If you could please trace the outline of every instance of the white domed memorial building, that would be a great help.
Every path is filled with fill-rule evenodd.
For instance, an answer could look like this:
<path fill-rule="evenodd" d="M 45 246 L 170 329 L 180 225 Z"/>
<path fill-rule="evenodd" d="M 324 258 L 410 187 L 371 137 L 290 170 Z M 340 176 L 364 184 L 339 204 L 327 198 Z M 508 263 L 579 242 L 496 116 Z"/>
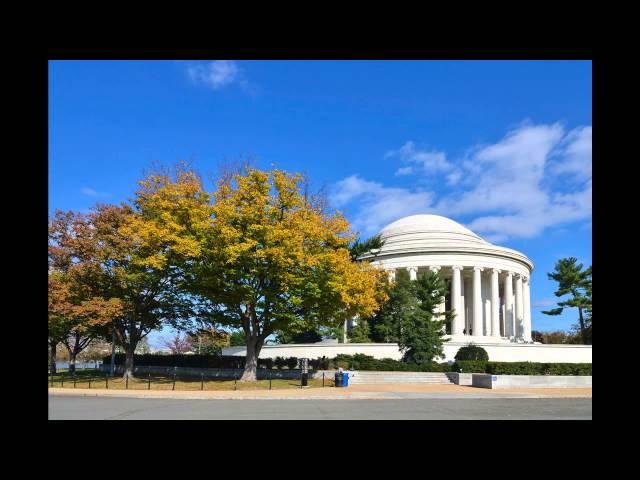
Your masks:
<path fill-rule="evenodd" d="M 448 283 L 448 294 L 442 299 L 440 310 L 454 310 L 454 318 L 446 326 L 444 357 L 438 361 L 451 361 L 460 347 L 472 343 L 485 348 L 491 361 L 512 361 L 592 363 L 591 345 L 545 345 L 532 342 L 531 289 L 531 276 L 534 266 L 532 261 L 521 252 L 489 243 L 467 228 L 452 220 L 438 215 L 413 215 L 398 220 L 381 229 L 380 235 L 384 243 L 380 250 L 367 253 L 359 257 L 386 271 L 392 280 L 399 270 L 408 270 L 411 279 L 416 279 L 422 272 L 435 271 Z M 364 354 L 379 358 L 401 359 L 402 355 L 396 343 L 348 343 L 348 337 L 344 343 L 325 341 L 313 344 L 265 345 L 261 351 L 260 358 L 289 357 L 334 357 L 338 354 Z M 244 347 L 225 348 L 222 354 L 245 355 Z"/>
<path fill-rule="evenodd" d="M 457 342 L 492 343 L 531 342 L 530 280 L 533 264 L 523 253 L 491 244 L 453 220 L 438 215 L 415 215 L 400 219 L 384 228 L 380 233 L 385 246 L 378 252 L 366 254 L 361 257 L 386 270 L 392 280 L 397 271 L 403 269 L 408 271 L 411 279 L 416 279 L 419 274 L 430 271 L 437 272 L 449 284 L 449 293 L 442 301 L 440 309 L 456 311 L 454 319 L 446 328 L 450 339 Z"/>

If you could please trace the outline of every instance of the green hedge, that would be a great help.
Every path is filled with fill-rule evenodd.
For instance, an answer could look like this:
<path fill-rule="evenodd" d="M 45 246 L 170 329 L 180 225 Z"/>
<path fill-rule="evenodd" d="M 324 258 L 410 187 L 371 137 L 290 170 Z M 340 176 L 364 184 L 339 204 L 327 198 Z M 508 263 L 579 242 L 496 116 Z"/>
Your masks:
<path fill-rule="evenodd" d="M 491 362 L 466 360 L 468 361 L 456 361 L 452 366 L 452 371 L 467 373 L 488 373 L 496 375 L 575 375 L 592 376 L 592 363 L 546 363 L 524 362 Z"/>
<path fill-rule="evenodd" d="M 245 362 L 245 356 L 199 355 L 195 354 L 191 355 L 169 355 L 143 354 L 141 355 L 134 355 L 134 365 L 168 367 L 209 368 L 244 368 Z M 271 369 L 279 365 L 270 358 L 258 359 L 258 368 L 264 368 Z M 284 364 L 291 368 L 296 368 L 297 362 L 297 358 L 291 357 L 284 360 Z M 116 354 L 115 365 L 122 365 L 125 361 L 125 354 Z M 103 363 L 110 366 L 111 357 L 103 357 Z"/>
<path fill-rule="evenodd" d="M 463 373 L 486 373 L 487 367 L 488 362 L 484 360 L 456 360 L 452 366 L 451 364 L 451 371 Z"/>
<path fill-rule="evenodd" d="M 544 363 L 522 362 L 488 362 L 487 367 L 487 372 L 496 375 L 581 375 L 592 376 L 592 363 Z"/>
<path fill-rule="evenodd" d="M 366 371 L 413 371 L 436 372 L 450 372 L 450 367 L 447 362 L 439 364 L 434 362 L 421 364 L 407 363 L 388 358 L 382 359 L 378 359 L 362 354 L 349 355 L 339 354 L 329 362 L 333 367 Z"/>
<path fill-rule="evenodd" d="M 143 354 L 141 355 L 134 355 L 134 365 L 147 366 L 172 367 L 209 368 L 244 368 L 245 357 L 235 356 L 203 355 L 183 355 L 185 354 L 171 355 Z M 115 355 L 115 365 L 123 365 L 125 361 L 125 353 L 120 353 Z M 103 358 L 104 365 L 110 365 L 112 357 L 108 356 Z"/>
<path fill-rule="evenodd" d="M 485 373 L 500 375 L 592 375 L 592 363 L 545 363 L 523 362 L 495 362 L 479 360 L 457 360 L 451 366 L 447 363 L 429 363 L 421 364 L 407 363 L 391 359 L 377 359 L 363 354 L 349 355 L 341 354 L 332 359 L 325 357 L 309 360 L 310 369 L 315 370 L 340 368 L 367 371 L 397 371 L 442 372 Z M 164 355 L 147 354 L 134 356 L 134 365 L 147 366 L 204 368 L 244 368 L 245 357 L 235 356 L 200 355 Z M 278 356 L 275 360 L 269 359 L 258 359 L 258 368 L 297 368 L 297 357 L 283 358 Z M 116 365 L 123 365 L 125 358 L 125 354 L 116 354 Z M 103 358 L 104 365 L 110 365 L 111 358 L 108 356 Z"/>

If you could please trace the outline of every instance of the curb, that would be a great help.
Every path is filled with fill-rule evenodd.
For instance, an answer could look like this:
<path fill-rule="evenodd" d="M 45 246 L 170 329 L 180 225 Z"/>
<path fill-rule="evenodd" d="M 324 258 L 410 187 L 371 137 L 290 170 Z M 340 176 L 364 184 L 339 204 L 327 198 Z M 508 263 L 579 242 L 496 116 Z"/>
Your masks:
<path fill-rule="evenodd" d="M 446 392 L 345 392 L 341 391 L 328 394 L 309 395 L 305 394 L 278 393 L 262 395 L 248 392 L 244 395 L 236 392 L 219 392 L 201 393 L 195 392 L 191 393 L 183 392 L 176 394 L 158 391 L 151 394 L 145 391 L 90 391 L 86 389 L 49 389 L 49 397 L 97 397 L 187 400 L 388 400 L 425 399 L 515 399 L 547 399 L 552 398 L 559 399 L 592 398 L 591 394 L 576 394 L 558 395 L 527 392 L 510 392 L 490 394 L 485 393 L 465 392 L 450 393 Z"/>
<path fill-rule="evenodd" d="M 133 392 L 129 393 L 123 392 L 98 392 L 78 391 L 77 389 L 74 391 L 49 391 L 49 397 L 90 397 L 133 398 L 151 399 L 196 400 L 330 400 L 371 399 L 396 399 L 397 397 L 391 395 L 387 392 L 373 392 L 351 393 L 331 395 L 308 395 L 300 396 L 288 394 L 280 395 L 242 395 L 223 393 L 214 395 L 200 394 L 195 393 L 175 395 L 159 393 L 150 395 L 146 393 L 138 392 Z"/>

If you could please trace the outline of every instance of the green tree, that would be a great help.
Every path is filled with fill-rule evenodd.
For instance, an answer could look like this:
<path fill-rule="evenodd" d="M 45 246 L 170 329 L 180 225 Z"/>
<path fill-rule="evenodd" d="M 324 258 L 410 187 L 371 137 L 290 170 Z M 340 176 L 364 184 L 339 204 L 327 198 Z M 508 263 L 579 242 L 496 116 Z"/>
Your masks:
<path fill-rule="evenodd" d="M 276 335 L 276 342 L 280 344 L 295 344 L 299 343 L 302 344 L 315 343 L 321 341 L 322 337 L 316 329 L 312 329 L 299 333 L 278 332 Z"/>
<path fill-rule="evenodd" d="M 246 337 L 243 331 L 235 331 L 231 334 L 230 339 L 230 346 L 246 346 Z"/>
<path fill-rule="evenodd" d="M 531 334 L 532 338 L 532 341 L 540 343 L 545 343 L 544 340 L 543 333 L 539 331 L 535 330 L 532 330 Z"/>
<path fill-rule="evenodd" d="M 352 343 L 367 343 L 371 342 L 371 335 L 369 323 L 366 318 L 358 318 L 355 324 L 348 334 L 348 341 Z"/>
<path fill-rule="evenodd" d="M 338 341 L 338 343 L 343 343 L 344 337 L 344 322 L 336 326 L 324 327 L 320 329 L 321 335 L 325 338 L 334 339 Z"/>
<path fill-rule="evenodd" d="M 488 353 L 481 347 L 472 343 L 467 344 L 459 349 L 454 358 L 456 360 L 477 360 L 488 361 L 489 359 Z"/>
<path fill-rule="evenodd" d="M 137 345 L 150 331 L 169 326 L 177 330 L 184 330 L 191 320 L 201 321 L 210 320 L 209 311 L 211 307 L 206 300 L 192 295 L 185 286 L 186 278 L 201 250 L 199 239 L 186 230 L 187 226 L 195 230 L 210 224 L 210 196 L 203 191 L 201 179 L 185 165 L 179 164 L 171 175 L 166 172 L 157 172 L 140 181 L 136 196 L 131 204 L 99 206 L 93 216 L 93 240 L 96 245 L 97 260 L 104 277 L 104 284 L 114 296 L 121 299 L 127 307 L 125 315 L 113 323 L 118 342 L 122 345 L 126 353 L 124 375 L 132 377 L 134 366 L 134 353 Z M 164 195 L 156 195 L 160 187 Z"/>
<path fill-rule="evenodd" d="M 74 264 L 84 268 L 75 267 L 75 283 L 98 293 L 98 297 L 103 299 L 101 307 L 118 307 L 117 315 L 104 316 L 101 336 L 110 341 L 111 333 L 115 331 L 117 343 L 122 346 L 125 352 L 124 376 L 133 376 L 134 364 L 134 353 L 139 342 L 152 331 L 168 325 L 179 329 L 189 318 L 198 317 L 197 306 L 182 286 L 184 275 L 184 265 L 178 262 L 192 246 L 168 227 L 158 229 L 159 209 L 151 203 L 139 201 L 144 192 L 139 192 L 138 202 L 132 207 L 128 205 L 97 205 L 92 212 L 73 223 L 74 234 L 60 244 L 73 259 Z M 177 199 L 172 204 L 173 208 L 180 209 L 182 205 Z M 97 302 L 85 304 L 90 307 Z"/>
<path fill-rule="evenodd" d="M 191 350 L 193 353 L 205 355 L 219 355 L 222 353 L 222 349 L 231 346 L 231 334 L 223 330 L 212 327 L 207 328 L 198 328 L 194 330 L 190 330 L 187 334 L 191 345 Z"/>
<path fill-rule="evenodd" d="M 582 343 L 581 336 L 579 332 L 567 332 L 560 330 L 555 331 L 537 332 L 537 341 L 544 344 L 578 344 Z M 533 331 L 532 334 L 533 337 Z"/>
<path fill-rule="evenodd" d="M 396 343 L 400 341 L 400 332 L 398 319 L 409 314 L 411 307 L 416 301 L 412 291 L 408 272 L 402 270 L 397 271 L 395 281 L 386 285 L 388 299 L 379 311 L 370 319 L 371 335 L 375 342 L 388 343 Z"/>
<path fill-rule="evenodd" d="M 587 286 L 585 290 L 588 301 L 586 303 L 584 311 L 585 317 L 585 337 L 589 343 L 587 344 L 592 344 L 592 294 L 591 271 L 589 274 L 589 281 Z"/>
<path fill-rule="evenodd" d="M 543 314 L 550 315 L 560 315 L 565 308 L 578 308 L 579 332 L 583 344 L 592 344 L 591 331 L 591 304 L 592 267 L 590 266 L 583 270 L 583 264 L 577 263 L 577 258 L 573 257 L 557 260 L 554 272 L 547 273 L 549 278 L 558 282 L 558 288 L 555 293 L 558 298 L 567 295 L 571 296 L 566 300 L 558 302 L 558 307 L 547 311 L 542 311 Z"/>
<path fill-rule="evenodd" d="M 416 281 L 411 281 L 407 271 L 397 271 L 395 281 L 389 287 L 389 299 L 372 319 L 375 340 L 386 342 L 397 342 L 404 354 L 404 360 L 417 363 L 430 362 L 435 358 L 443 356 L 444 332 L 444 325 L 451 320 L 452 312 L 448 310 L 442 314 L 437 312 L 441 299 L 446 293 L 447 287 L 445 281 L 436 273 L 431 272 L 419 275 Z"/>
<path fill-rule="evenodd" d="M 437 273 L 429 272 L 418 276 L 417 281 L 410 281 L 418 301 L 418 306 L 413 315 L 409 315 L 401 325 L 399 346 L 404 352 L 405 360 L 417 363 L 431 362 L 437 357 L 442 357 L 446 322 L 452 319 L 452 311 L 444 312 L 443 316 L 437 311 L 441 302 L 441 297 L 446 295 L 447 287 L 445 282 Z"/>
<path fill-rule="evenodd" d="M 355 260 L 362 255 L 369 253 L 373 254 L 375 256 L 378 252 L 384 245 L 384 240 L 382 240 L 380 235 L 376 235 L 367 239 L 364 241 L 362 241 L 358 238 L 354 241 L 352 243 L 349 247 L 350 254 L 353 260 Z"/>
<path fill-rule="evenodd" d="M 256 381 L 257 359 L 267 337 L 275 332 L 298 333 L 324 325 L 336 325 L 356 315 L 372 315 L 384 297 L 379 286 L 384 273 L 365 262 L 353 262 L 348 247 L 353 236 L 345 218 L 337 212 L 327 212 L 322 203 L 302 193 L 303 177 L 277 170 L 268 171 L 246 168 L 239 172 L 223 176 L 218 182 L 211 205 L 192 201 L 185 209 L 177 210 L 174 205 L 197 194 L 190 190 L 180 192 L 175 182 L 165 176 L 151 176 L 145 184 L 150 188 L 143 202 L 157 207 L 158 232 L 163 233 L 169 225 L 169 239 L 173 233 L 192 242 L 185 242 L 185 282 L 191 294 L 210 303 L 211 322 L 242 331 L 245 336 L 247 351 L 243 381 Z M 202 191 L 196 198 L 204 198 Z"/>

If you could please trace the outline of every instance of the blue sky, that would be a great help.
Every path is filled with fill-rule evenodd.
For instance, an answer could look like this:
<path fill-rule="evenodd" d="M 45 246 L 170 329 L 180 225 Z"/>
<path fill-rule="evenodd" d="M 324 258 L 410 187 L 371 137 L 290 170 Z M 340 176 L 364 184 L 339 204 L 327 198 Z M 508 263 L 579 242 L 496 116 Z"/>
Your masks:
<path fill-rule="evenodd" d="M 573 255 L 586 264 L 591 264 L 591 169 L 592 79 L 590 61 L 52 61 L 49 65 L 49 212 L 58 209 L 88 210 L 96 201 L 119 202 L 132 197 L 137 182 L 154 161 L 169 165 L 187 159 L 203 174 L 215 174 L 222 162 L 252 158 L 259 167 L 275 167 L 307 174 L 315 188 L 324 187 L 335 207 L 343 210 L 356 229 L 367 236 L 400 217 L 418 213 L 435 213 L 458 220 L 489 241 L 522 251 L 536 264 L 532 277 L 533 330 L 566 329 L 577 320 L 575 311 L 551 318 L 539 313 L 554 304 L 555 283 L 546 277 L 557 259 Z"/>

